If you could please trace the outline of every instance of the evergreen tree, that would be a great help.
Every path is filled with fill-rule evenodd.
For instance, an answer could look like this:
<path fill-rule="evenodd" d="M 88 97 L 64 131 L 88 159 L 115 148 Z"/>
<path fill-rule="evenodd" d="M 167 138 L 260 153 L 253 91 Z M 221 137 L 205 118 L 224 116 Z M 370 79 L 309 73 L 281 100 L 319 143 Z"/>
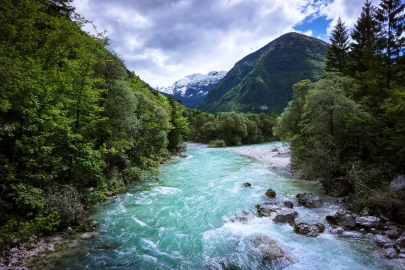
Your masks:
<path fill-rule="evenodd" d="M 332 37 L 330 38 L 331 44 L 326 56 L 326 66 L 325 71 L 334 71 L 343 72 L 345 66 L 346 60 L 345 60 L 349 47 L 349 43 L 348 41 L 349 37 L 348 30 L 344 23 L 341 19 L 341 17 L 339 17 L 337 24 L 332 32 Z"/>
<path fill-rule="evenodd" d="M 400 58 L 401 53 L 404 47 L 405 39 L 402 35 L 405 27 L 404 23 L 405 21 L 405 16 L 404 12 L 405 8 L 405 3 L 401 0 L 382 0 L 377 11 L 376 19 L 380 22 L 382 27 L 381 32 L 381 42 L 383 51 L 384 61 L 386 69 L 386 87 L 390 89 L 393 79 L 395 80 L 397 73 L 395 69 L 396 59 Z"/>
<path fill-rule="evenodd" d="M 350 63 L 349 66 L 349 74 L 354 77 L 357 77 L 355 73 L 360 73 L 368 71 L 374 63 L 373 61 L 376 51 L 377 36 L 380 31 L 379 23 L 376 21 L 375 17 L 376 9 L 369 0 L 365 1 L 362 12 L 351 33 L 351 36 L 353 41 L 350 45 L 351 51 L 349 54 Z"/>

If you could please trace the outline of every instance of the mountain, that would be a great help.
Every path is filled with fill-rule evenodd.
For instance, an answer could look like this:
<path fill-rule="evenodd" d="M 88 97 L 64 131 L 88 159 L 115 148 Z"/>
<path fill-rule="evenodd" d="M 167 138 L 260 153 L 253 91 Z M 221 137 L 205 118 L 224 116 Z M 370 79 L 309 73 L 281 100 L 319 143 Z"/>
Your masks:
<path fill-rule="evenodd" d="M 207 74 L 193 74 L 175 82 L 172 86 L 166 87 L 161 87 L 156 89 L 164 95 L 172 95 L 175 99 L 180 100 L 183 104 L 189 108 L 192 108 L 202 101 L 213 86 L 223 78 L 227 73 L 226 71 L 212 71 Z"/>
<path fill-rule="evenodd" d="M 307 79 L 311 80 L 312 82 L 317 81 L 323 70 L 324 66 L 325 56 L 328 44 L 321 40 L 297 33 L 287 33 L 271 42 L 257 51 L 248 55 L 238 62 L 235 65 L 221 81 L 213 87 L 204 100 L 195 107 L 202 111 L 212 113 L 233 111 L 258 113 L 263 112 L 281 112 L 292 98 L 292 86 L 302 80 Z"/>

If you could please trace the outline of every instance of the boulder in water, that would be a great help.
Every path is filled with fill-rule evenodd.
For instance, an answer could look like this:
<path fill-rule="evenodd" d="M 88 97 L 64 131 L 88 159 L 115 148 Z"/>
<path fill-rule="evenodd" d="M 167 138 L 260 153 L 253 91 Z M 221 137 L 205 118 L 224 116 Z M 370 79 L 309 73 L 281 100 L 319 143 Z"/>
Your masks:
<path fill-rule="evenodd" d="M 278 211 L 282 209 L 282 206 L 278 203 L 264 203 L 262 204 L 256 206 L 258 213 L 260 216 L 268 217 L 272 215 L 271 214 Z"/>
<path fill-rule="evenodd" d="M 247 211 L 240 211 L 242 212 L 238 212 L 235 216 L 235 221 L 243 224 L 247 224 L 249 222 L 247 221 L 253 220 L 255 216 L 251 213 Z"/>
<path fill-rule="evenodd" d="M 385 236 L 381 235 L 378 235 L 378 234 L 374 236 L 374 241 L 378 246 L 382 247 L 386 245 L 386 244 L 390 244 L 393 242 L 390 239 Z"/>
<path fill-rule="evenodd" d="M 244 187 L 251 187 L 251 184 L 247 182 L 248 183 L 244 183 L 243 186 Z"/>
<path fill-rule="evenodd" d="M 291 208 L 293 208 L 293 203 L 290 201 L 285 201 L 284 203 L 284 207 Z"/>
<path fill-rule="evenodd" d="M 373 216 L 362 216 L 356 218 L 356 224 L 361 227 L 372 228 L 378 228 L 382 227 L 381 219 L 377 217 Z"/>
<path fill-rule="evenodd" d="M 272 189 L 268 189 L 265 194 L 266 196 L 271 197 L 276 197 L 276 192 Z"/>
<path fill-rule="evenodd" d="M 256 237 L 253 242 L 253 246 L 258 250 L 260 255 L 263 259 L 264 261 L 269 262 L 279 259 L 280 260 L 289 261 L 287 262 L 292 262 L 292 260 L 281 247 L 278 246 L 276 242 L 267 236 L 265 235 L 261 235 L 257 237 Z"/>
<path fill-rule="evenodd" d="M 395 249 L 391 247 L 392 248 L 387 248 L 382 250 L 382 254 L 386 257 L 390 259 L 392 259 L 396 257 L 397 255 L 397 253 Z"/>
<path fill-rule="evenodd" d="M 278 222 L 293 222 L 295 221 L 295 217 L 299 214 L 296 211 L 290 208 L 282 208 L 281 210 L 277 211 L 277 215 L 274 220 Z"/>
<path fill-rule="evenodd" d="M 205 269 L 210 270 L 237 270 L 238 268 L 229 261 L 223 258 L 215 258 L 206 263 L 205 264 Z"/>
<path fill-rule="evenodd" d="M 329 230 L 331 234 L 343 234 L 344 230 L 345 231 L 342 227 L 334 225 L 331 225 L 331 229 Z"/>
<path fill-rule="evenodd" d="M 310 237 L 315 237 L 324 232 L 325 231 L 325 227 L 324 224 L 320 223 L 296 223 L 294 227 L 294 232 L 298 234 L 302 234 L 307 236 Z"/>
<path fill-rule="evenodd" d="M 307 207 L 314 208 L 321 207 L 323 203 L 321 198 L 317 195 L 312 193 L 302 193 L 304 194 L 299 194 L 295 196 L 299 199 L 298 200 L 299 205 L 302 205 Z"/>
<path fill-rule="evenodd" d="M 341 209 L 339 209 L 326 216 L 326 219 L 330 225 L 337 225 L 345 230 L 349 230 L 355 227 L 356 223 L 356 219 L 350 211 Z"/>

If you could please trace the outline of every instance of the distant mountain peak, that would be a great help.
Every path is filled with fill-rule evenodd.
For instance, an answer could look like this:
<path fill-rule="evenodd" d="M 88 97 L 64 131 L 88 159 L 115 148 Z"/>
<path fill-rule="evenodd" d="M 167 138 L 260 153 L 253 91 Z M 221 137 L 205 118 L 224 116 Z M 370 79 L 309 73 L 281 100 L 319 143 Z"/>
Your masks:
<path fill-rule="evenodd" d="M 212 71 L 207 74 L 196 73 L 187 76 L 177 81 L 173 85 L 166 87 L 159 87 L 155 89 L 165 95 L 172 95 L 176 99 L 180 100 L 183 104 L 190 108 L 191 108 L 198 104 L 202 100 L 212 87 L 224 77 L 228 73 L 225 71 Z"/>
<path fill-rule="evenodd" d="M 292 86 L 302 80 L 307 79 L 313 81 L 317 81 L 322 72 L 324 67 L 325 55 L 328 47 L 327 43 L 321 40 L 295 32 L 290 32 L 279 37 L 258 50 L 246 56 L 236 63 L 223 79 L 212 88 L 203 101 L 198 104 L 196 108 L 202 111 L 211 113 L 226 112 L 232 111 L 257 113 L 266 112 L 279 112 L 288 106 L 288 102 L 292 100 Z"/>

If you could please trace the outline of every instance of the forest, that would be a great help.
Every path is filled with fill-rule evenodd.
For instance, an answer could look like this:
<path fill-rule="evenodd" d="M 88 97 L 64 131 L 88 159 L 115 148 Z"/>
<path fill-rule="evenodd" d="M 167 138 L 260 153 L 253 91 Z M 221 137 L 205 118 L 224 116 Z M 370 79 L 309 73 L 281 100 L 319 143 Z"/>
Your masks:
<path fill-rule="evenodd" d="M 320 81 L 313 83 L 306 79 L 293 86 L 294 99 L 279 117 L 274 132 L 284 141 L 290 143 L 292 155 L 292 169 L 301 170 L 307 179 L 320 179 L 327 192 L 336 193 L 336 187 L 341 188 L 337 195 L 344 195 L 356 211 L 366 207 L 376 214 L 381 214 L 400 221 L 405 221 L 405 202 L 403 194 L 390 190 L 390 181 L 398 174 L 403 174 L 405 169 L 405 63 L 404 49 L 405 4 L 397 0 L 382 0 L 376 8 L 369 1 L 365 1 L 362 12 L 351 32 L 340 18 L 332 31 L 331 44 L 326 56 L 326 67 Z"/>
<path fill-rule="evenodd" d="M 67 0 L 3 0 L 0 5 L 0 199 L 0 247 L 29 240 L 29 236 L 44 230 L 60 230 L 72 224 L 73 231 L 83 231 L 91 227 L 90 220 L 84 210 L 84 205 L 102 201 L 142 178 L 157 176 L 157 167 L 161 161 L 170 158 L 170 153 L 177 152 L 188 132 L 187 118 L 182 117 L 182 106 L 171 97 L 166 98 L 143 82 L 137 75 L 127 70 L 122 59 L 108 47 L 109 41 L 104 32 L 93 36 L 81 30 L 82 26 L 91 23 L 74 13 Z"/>
<path fill-rule="evenodd" d="M 257 114 L 247 114 L 231 112 L 221 113 L 217 115 L 202 112 L 197 109 L 187 109 L 183 111 L 183 116 L 187 118 L 189 123 L 189 127 L 188 140 L 196 142 L 207 143 L 212 147 L 238 146 L 246 144 L 254 144 L 273 141 L 278 140 L 273 134 L 273 128 L 276 124 L 277 115 L 274 113 L 267 115 L 265 113 Z"/>
<path fill-rule="evenodd" d="M 194 109 L 187 109 L 172 97 L 164 97 L 126 68 L 124 61 L 110 47 L 106 33 L 95 29 L 98 35 L 92 35 L 82 30 L 82 26 L 92 23 L 77 15 L 69 4 L 72 0 L 2 0 L 0 6 L 0 247 L 9 247 L 19 242 L 29 241 L 29 236 L 42 231 L 63 230 L 69 226 L 76 232 L 91 230 L 93 221 L 86 213 L 85 206 L 102 201 L 145 178 L 157 178 L 159 164 L 169 159 L 172 154 L 184 151 L 184 140 L 207 143 L 214 147 L 234 146 L 280 140 L 289 143 L 292 155 L 292 168 L 303 173 L 306 179 L 321 180 L 327 192 L 334 193 L 339 186 L 341 195 L 357 210 L 367 207 L 374 213 L 382 213 L 395 220 L 405 220 L 405 197 L 390 191 L 389 185 L 393 177 L 405 171 L 405 107 L 404 4 L 398 0 L 384 0 L 376 7 L 366 0 L 360 17 L 351 32 L 341 19 L 333 29 L 331 43 L 326 56 L 326 67 L 319 81 L 304 80 L 293 86 L 293 99 L 282 114 L 240 114 L 230 112 L 213 115 Z"/>

